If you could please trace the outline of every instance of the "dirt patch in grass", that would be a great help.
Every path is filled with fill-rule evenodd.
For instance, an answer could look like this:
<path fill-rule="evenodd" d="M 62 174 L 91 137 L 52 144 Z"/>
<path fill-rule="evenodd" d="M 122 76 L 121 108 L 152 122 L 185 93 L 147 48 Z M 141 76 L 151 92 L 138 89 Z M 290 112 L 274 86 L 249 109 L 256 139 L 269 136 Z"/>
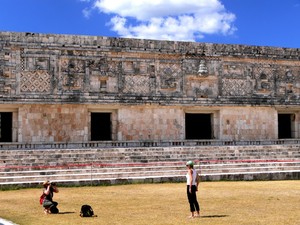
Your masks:
<path fill-rule="evenodd" d="M 43 210 L 39 203 L 39 199 L 42 189 L 26 189 L 6 191 L 0 191 L 0 217 L 7 219 L 21 225 L 38 225 L 42 224 L 65 225 L 89 224 L 94 225 L 99 224 L 160 225 L 208 224 L 219 225 L 261 225 L 295 225 L 300 224 L 300 181 L 266 181 L 262 182 L 202 182 L 199 189 L 198 198 L 201 208 L 201 218 L 187 219 L 190 213 L 186 195 L 186 187 L 184 183 L 142 184 L 90 187 L 77 187 L 71 188 L 61 187 L 60 192 L 53 197 L 59 204 L 60 214 L 54 215 L 44 215 Z M 83 218 L 79 217 L 80 209 L 83 204 L 91 205 L 98 217 L 90 218 Z"/>

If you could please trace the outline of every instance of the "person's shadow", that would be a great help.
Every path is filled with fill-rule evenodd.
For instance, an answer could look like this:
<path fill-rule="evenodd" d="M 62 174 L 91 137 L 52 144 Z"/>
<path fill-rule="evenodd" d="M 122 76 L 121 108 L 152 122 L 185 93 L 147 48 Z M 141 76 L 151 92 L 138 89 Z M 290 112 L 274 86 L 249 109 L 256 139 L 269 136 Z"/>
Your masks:
<path fill-rule="evenodd" d="M 202 218 L 215 218 L 228 217 L 228 215 L 210 215 L 206 216 L 199 216 Z"/>
<path fill-rule="evenodd" d="M 57 214 L 74 214 L 76 212 L 60 212 Z"/>

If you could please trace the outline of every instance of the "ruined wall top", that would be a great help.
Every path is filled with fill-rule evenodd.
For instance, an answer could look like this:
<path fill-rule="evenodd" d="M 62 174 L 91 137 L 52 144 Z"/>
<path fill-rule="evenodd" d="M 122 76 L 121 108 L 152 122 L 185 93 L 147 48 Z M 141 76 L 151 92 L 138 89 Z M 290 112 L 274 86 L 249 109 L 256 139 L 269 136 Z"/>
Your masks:
<path fill-rule="evenodd" d="M 235 45 L 189 42 L 149 40 L 91 36 L 4 32 L 0 32 L 0 104 L 62 103 L 103 104 L 133 104 L 156 103 L 162 105 L 197 105 L 201 106 L 222 105 L 300 105 L 300 49 L 260 46 Z"/>
<path fill-rule="evenodd" d="M 204 54 L 207 56 L 226 56 L 251 57 L 267 57 L 273 59 L 300 59 L 300 50 L 297 48 L 288 48 L 264 46 L 237 45 L 231 44 L 217 44 L 193 42 L 167 41 L 155 40 L 122 38 L 99 36 L 73 35 L 49 34 L 34 33 L 0 32 L 0 42 L 22 45 L 26 45 L 28 47 L 32 47 L 37 45 L 41 47 L 67 47 L 75 49 L 78 48 L 109 50 L 130 51 L 166 53 L 193 54 Z"/>

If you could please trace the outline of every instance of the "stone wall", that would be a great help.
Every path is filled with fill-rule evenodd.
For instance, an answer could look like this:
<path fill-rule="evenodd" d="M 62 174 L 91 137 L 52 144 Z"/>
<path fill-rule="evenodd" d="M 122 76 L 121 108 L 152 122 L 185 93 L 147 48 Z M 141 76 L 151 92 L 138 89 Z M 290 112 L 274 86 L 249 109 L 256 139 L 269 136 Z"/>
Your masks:
<path fill-rule="evenodd" d="M 90 112 L 112 112 L 113 117 L 112 128 L 112 140 L 117 141 L 144 141 L 151 140 L 155 141 L 166 140 L 185 140 L 185 112 L 197 112 L 191 110 L 185 111 L 178 107 L 164 107 L 158 108 L 146 106 L 134 106 L 126 108 L 122 107 L 112 111 L 101 108 L 91 108 L 91 106 L 73 105 L 30 105 L 20 106 L 15 118 L 20 117 L 19 123 L 15 123 L 19 134 L 13 140 L 26 143 L 45 142 L 84 142 L 90 140 Z M 273 109 L 269 108 L 245 107 L 225 107 L 217 111 L 211 111 L 213 114 L 213 128 L 214 132 L 213 139 L 230 140 L 268 140 L 277 138 L 277 112 Z M 198 112 L 203 112 L 199 107 Z"/>
<path fill-rule="evenodd" d="M 274 108 L 260 107 L 231 107 L 229 108 L 224 108 L 220 111 L 221 131 L 221 139 L 238 140 L 253 140 L 258 139 L 262 140 L 277 139 L 277 112 Z"/>
<path fill-rule="evenodd" d="M 129 39 L 89 36 L 60 35 L 27 33 L 0 32 L 0 112 L 14 112 L 13 127 L 13 141 L 27 142 L 86 141 L 91 140 L 90 131 L 90 112 L 107 111 L 112 113 L 112 140 L 181 140 L 185 138 L 185 112 L 212 114 L 212 138 L 221 139 L 273 139 L 278 137 L 277 113 L 289 113 L 295 116 L 292 131 L 294 137 L 299 138 L 300 72 L 300 52 L 296 49 L 239 45 L 230 45 L 203 43 Z"/>
<path fill-rule="evenodd" d="M 165 104 L 232 105 L 241 104 L 264 105 L 299 105 L 300 80 L 300 54 L 297 49 L 293 49 L 251 46 L 159 41 L 86 36 L 51 35 L 41 34 L 0 32 L 0 90 L 2 99 L 11 102 L 34 103 L 38 101 L 84 103 L 88 102 L 105 103 L 149 102 L 154 103 L 159 102 Z"/>
<path fill-rule="evenodd" d="M 21 119 L 19 126 L 20 133 L 18 138 L 20 142 L 25 142 L 29 143 L 34 142 L 73 142 L 88 141 L 88 122 L 89 120 L 88 115 L 88 111 L 86 107 L 75 105 L 24 105 L 19 108 L 19 116 Z"/>
<path fill-rule="evenodd" d="M 142 107 L 133 107 L 120 109 L 118 112 L 119 116 L 118 140 L 138 140 L 142 141 L 151 140 L 183 140 L 185 136 L 184 135 L 184 113 L 181 109 L 169 107 L 153 108 L 155 107 Z"/>

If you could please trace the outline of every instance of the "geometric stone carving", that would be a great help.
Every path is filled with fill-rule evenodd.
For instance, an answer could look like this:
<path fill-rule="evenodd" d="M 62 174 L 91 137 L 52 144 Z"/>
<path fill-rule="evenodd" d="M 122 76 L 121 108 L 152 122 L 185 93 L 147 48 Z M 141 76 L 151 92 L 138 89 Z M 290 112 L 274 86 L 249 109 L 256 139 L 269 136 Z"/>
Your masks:
<path fill-rule="evenodd" d="M 126 75 L 124 81 L 124 86 L 123 93 L 127 93 L 142 94 L 149 94 L 150 90 L 150 79 L 148 76 L 130 75 Z"/>
<path fill-rule="evenodd" d="M 218 94 L 218 82 L 216 78 L 211 76 L 209 77 L 200 77 L 196 75 L 190 75 L 185 78 L 186 83 L 184 87 L 186 96 L 189 97 L 205 98 L 210 97 L 217 96 Z"/>
<path fill-rule="evenodd" d="M 106 58 L 101 58 L 98 60 L 88 60 L 87 62 L 87 66 L 92 74 L 97 74 L 102 76 L 106 76 L 109 70 L 109 66 Z"/>
<path fill-rule="evenodd" d="M 83 87 L 83 76 L 81 75 L 70 73 L 72 74 L 64 74 L 63 78 L 63 82 L 64 90 L 78 90 Z"/>
<path fill-rule="evenodd" d="M 90 91 L 96 91 L 96 92 L 100 90 L 101 79 L 100 78 L 102 77 L 98 76 L 95 76 L 91 75 L 90 78 Z"/>
<path fill-rule="evenodd" d="M 206 63 L 207 62 L 203 59 L 201 59 L 199 64 L 198 73 L 200 75 L 204 75 L 208 74 L 208 69 Z"/>
<path fill-rule="evenodd" d="M 88 91 L 97 92 L 106 92 L 107 90 L 108 77 L 97 76 L 91 75 L 90 78 L 90 90 Z"/>
<path fill-rule="evenodd" d="M 61 59 L 61 64 L 60 62 L 61 67 L 61 71 L 63 72 L 70 73 L 85 73 L 85 62 L 83 60 L 71 59 Z"/>
<path fill-rule="evenodd" d="M 237 63 L 232 64 L 234 63 L 229 64 L 227 63 L 225 64 L 224 62 L 222 70 L 222 75 L 227 78 L 245 78 L 245 77 L 247 74 L 247 64 Z"/>
<path fill-rule="evenodd" d="M 270 81 L 272 81 L 273 80 L 274 72 L 271 66 L 272 65 L 264 64 L 255 64 L 254 63 L 253 68 L 254 77 L 256 81 L 256 90 L 259 92 L 266 92 L 271 93 L 274 87 L 274 83 Z"/>
<path fill-rule="evenodd" d="M 27 72 L 23 71 L 22 73 L 21 71 L 20 90 L 22 92 L 50 92 L 50 75 L 48 72 L 44 71 L 37 71 Z"/>
<path fill-rule="evenodd" d="M 181 75 L 181 65 L 177 63 L 176 64 L 166 63 L 160 63 L 159 66 L 159 72 L 161 83 L 160 87 L 162 88 L 160 89 L 175 89 L 180 88 L 179 81 L 180 83 L 179 79 Z"/>
<path fill-rule="evenodd" d="M 41 70 L 49 70 L 50 66 L 50 61 L 49 57 L 28 57 L 23 59 L 26 59 L 26 63 L 24 69 L 24 70 L 28 71 Z"/>
<path fill-rule="evenodd" d="M 253 88 L 247 80 L 243 79 L 222 79 L 222 95 L 225 96 L 244 96 L 248 95 L 252 92 Z"/>
<path fill-rule="evenodd" d="M 300 74 L 300 68 L 298 67 L 291 67 L 287 68 L 281 68 L 277 71 L 276 82 L 276 95 L 281 96 L 291 96 L 295 95 L 299 96 L 300 91 L 299 87 L 299 76 L 296 74 Z"/>

